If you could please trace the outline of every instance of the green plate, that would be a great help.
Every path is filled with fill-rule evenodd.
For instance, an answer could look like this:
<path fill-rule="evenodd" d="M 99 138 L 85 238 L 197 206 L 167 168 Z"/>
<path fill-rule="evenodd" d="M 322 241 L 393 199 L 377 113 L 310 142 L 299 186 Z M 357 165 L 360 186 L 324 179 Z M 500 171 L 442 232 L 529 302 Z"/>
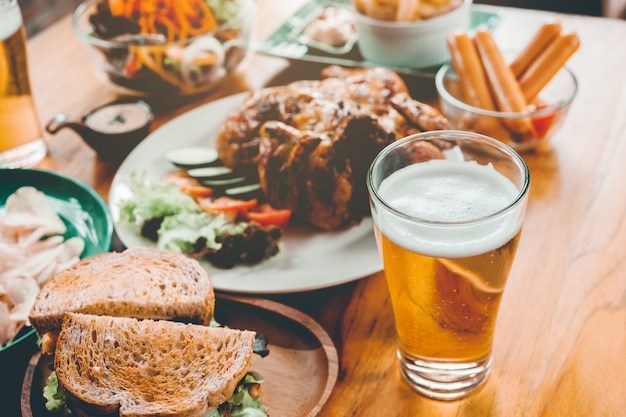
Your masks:
<path fill-rule="evenodd" d="M 112 243 L 113 231 L 113 221 L 106 204 L 98 193 L 87 185 L 79 181 L 50 171 L 31 169 L 0 169 L 0 212 L 4 209 L 6 199 L 20 187 L 28 185 L 33 186 L 45 194 L 53 207 L 67 226 L 66 238 L 75 237 L 81 237 L 85 243 L 85 248 L 81 256 L 83 258 L 100 253 L 110 251 Z M 26 327 L 13 341 L 0 349 L 0 354 L 34 334 L 34 330 Z"/>
<path fill-rule="evenodd" d="M 324 8 L 329 6 L 344 7 L 351 7 L 351 0 L 313 0 L 308 2 L 293 15 L 273 33 L 257 45 L 256 52 L 271 56 L 319 63 L 358 67 L 374 66 L 375 64 L 366 61 L 361 55 L 354 38 L 343 47 L 337 48 L 330 48 L 308 42 L 302 35 L 303 31 Z M 474 29 L 480 26 L 492 30 L 500 20 L 500 16 L 493 11 L 493 7 L 473 4 L 471 8 L 471 17 L 470 28 Z M 421 68 L 401 68 L 393 67 L 397 72 L 412 75 L 434 77 L 440 65 L 435 67 Z"/>

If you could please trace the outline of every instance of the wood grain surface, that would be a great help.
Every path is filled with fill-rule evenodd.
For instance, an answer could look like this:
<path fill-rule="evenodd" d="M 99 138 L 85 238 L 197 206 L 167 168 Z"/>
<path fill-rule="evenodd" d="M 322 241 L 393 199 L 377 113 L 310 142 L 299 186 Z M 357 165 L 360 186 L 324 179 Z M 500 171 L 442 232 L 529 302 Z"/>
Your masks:
<path fill-rule="evenodd" d="M 348 284 L 307 293 L 270 296 L 310 314 L 328 331 L 339 351 L 339 379 L 320 416 L 411 416 L 578 417 L 626 415 L 626 134 L 626 21 L 575 15 L 559 15 L 565 28 L 578 32 L 582 46 L 568 64 L 579 80 L 579 92 L 562 127 L 549 146 L 523 155 L 531 170 L 532 181 L 529 208 L 515 264 L 504 294 L 495 337 L 493 372 L 486 386 L 465 400 L 439 403 L 419 396 L 402 381 L 395 363 L 393 319 L 382 272 Z M 59 112 L 76 115 L 118 97 L 97 80 L 67 18 L 28 41 L 32 84 L 42 124 Z M 264 56 L 255 56 L 242 74 L 210 95 L 194 99 L 166 100 L 152 103 L 157 113 L 154 128 L 197 105 L 238 92 L 301 78 L 317 77 L 320 67 Z M 38 168 L 58 170 L 88 183 L 106 198 L 118 164 L 99 160 L 74 132 L 67 130 L 47 139 L 50 154 Z M 546 19 L 556 16 L 545 12 L 506 8 L 493 8 L 502 16 L 494 34 L 502 48 L 519 48 Z M 264 0 L 259 2 L 257 38 L 262 39 L 279 26 L 303 1 Z M 418 99 L 433 100 L 432 85 L 412 91 Z"/>

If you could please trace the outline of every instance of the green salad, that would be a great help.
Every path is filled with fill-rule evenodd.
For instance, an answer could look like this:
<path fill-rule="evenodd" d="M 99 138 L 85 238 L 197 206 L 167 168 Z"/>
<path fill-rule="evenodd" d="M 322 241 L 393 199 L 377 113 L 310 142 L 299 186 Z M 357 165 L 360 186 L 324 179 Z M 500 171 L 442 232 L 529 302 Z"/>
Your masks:
<path fill-rule="evenodd" d="M 237 264 L 253 264 L 272 257 L 279 252 L 279 242 L 283 233 L 280 228 L 273 226 L 263 226 L 254 222 L 232 222 L 222 213 L 213 213 L 202 210 L 193 197 L 181 191 L 177 184 L 160 181 L 149 180 L 136 173 L 132 173 L 130 187 L 133 194 L 132 198 L 122 201 L 120 205 L 120 224 L 135 228 L 139 234 L 155 242 L 158 247 L 204 258 L 216 266 L 226 268 L 230 268 Z"/>

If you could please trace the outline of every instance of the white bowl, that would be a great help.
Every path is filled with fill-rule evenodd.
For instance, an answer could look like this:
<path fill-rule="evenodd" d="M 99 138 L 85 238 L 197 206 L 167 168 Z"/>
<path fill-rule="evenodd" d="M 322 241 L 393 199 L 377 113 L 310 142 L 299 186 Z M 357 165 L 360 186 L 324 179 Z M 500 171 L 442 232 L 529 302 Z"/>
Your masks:
<path fill-rule="evenodd" d="M 427 19 L 411 22 L 382 20 L 373 18 L 354 10 L 358 36 L 357 43 L 362 56 L 368 61 L 378 65 L 405 68 L 419 68 L 436 66 L 450 60 L 445 38 L 449 32 L 456 30 L 468 30 L 470 25 L 472 0 L 465 0 L 462 5 L 446 13 Z"/>

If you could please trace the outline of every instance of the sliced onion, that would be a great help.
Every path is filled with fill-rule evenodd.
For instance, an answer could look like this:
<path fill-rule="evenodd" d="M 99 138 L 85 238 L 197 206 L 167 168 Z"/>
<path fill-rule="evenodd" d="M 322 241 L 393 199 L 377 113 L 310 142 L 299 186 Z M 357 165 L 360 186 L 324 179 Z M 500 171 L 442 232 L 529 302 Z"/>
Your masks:
<path fill-rule="evenodd" d="M 225 57 L 225 51 L 223 46 L 218 40 L 211 36 L 202 36 L 192 41 L 188 46 L 184 48 L 181 59 L 181 73 L 186 82 L 193 84 L 196 84 L 192 77 L 192 73 L 194 66 L 193 61 L 199 52 L 211 52 L 215 54 L 217 58 L 216 62 L 205 76 L 208 81 L 211 81 L 220 77 L 223 73 L 223 64 Z"/>

